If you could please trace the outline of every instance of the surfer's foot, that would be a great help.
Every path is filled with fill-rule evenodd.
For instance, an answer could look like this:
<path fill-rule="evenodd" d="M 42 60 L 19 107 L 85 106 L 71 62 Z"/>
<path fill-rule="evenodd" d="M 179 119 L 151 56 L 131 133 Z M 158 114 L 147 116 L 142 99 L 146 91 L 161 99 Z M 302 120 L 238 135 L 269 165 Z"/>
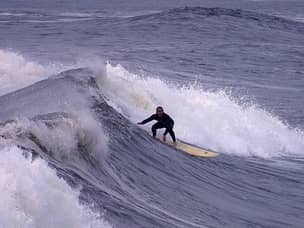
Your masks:
<path fill-rule="evenodd" d="M 175 140 L 173 143 L 173 146 L 176 146 L 177 144 L 177 142 Z"/>
<path fill-rule="evenodd" d="M 163 136 L 163 141 L 166 142 L 166 136 Z"/>

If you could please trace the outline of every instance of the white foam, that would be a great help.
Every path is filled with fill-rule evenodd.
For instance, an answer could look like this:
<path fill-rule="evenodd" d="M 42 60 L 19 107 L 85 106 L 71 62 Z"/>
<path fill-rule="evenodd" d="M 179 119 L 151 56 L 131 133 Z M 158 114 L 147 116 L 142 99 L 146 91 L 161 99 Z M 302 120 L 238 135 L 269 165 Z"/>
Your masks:
<path fill-rule="evenodd" d="M 5 146 L 0 149 L 1 156 L 0 163 L 0 198 L 1 202 L 0 213 L 0 227 L 11 228 L 21 227 L 24 228 L 38 228 L 45 227 L 52 228 L 71 227 L 76 228 L 109 227 L 111 226 L 98 215 L 89 210 L 86 206 L 80 204 L 78 200 L 79 194 L 79 190 L 74 190 L 62 179 L 57 176 L 55 171 L 47 166 L 46 162 L 40 159 L 31 162 L 24 157 L 21 150 L 14 146 Z"/>
<path fill-rule="evenodd" d="M 27 60 L 26 58 L 19 54 L 11 51 L 1 50 L 0 48 L 0 95 L 2 95 L 27 86 L 33 84 L 33 83 L 46 78 L 51 75 L 58 73 L 66 68 L 60 64 L 51 64 L 44 66 L 36 62 Z"/>
<path fill-rule="evenodd" d="M 304 22 L 304 16 L 303 15 L 299 15 L 291 18 L 292 19 L 299 22 Z"/>
<path fill-rule="evenodd" d="M 300 22 L 304 22 L 304 15 L 302 14 L 289 15 L 280 13 L 275 13 L 274 16 L 281 17 L 286 19 L 295 21 Z"/>
<path fill-rule="evenodd" d="M 268 157 L 292 154 L 304 154 L 304 138 L 303 131 L 290 128 L 275 116 L 254 105 L 241 105 L 233 98 L 223 91 L 213 92 L 206 91 L 196 86 L 191 86 L 180 88 L 169 84 L 157 78 L 143 77 L 130 73 L 120 65 L 114 66 L 108 63 L 106 66 L 106 72 L 99 80 L 99 84 L 113 106 L 124 115 L 134 122 L 138 122 L 155 112 L 155 106 L 162 105 L 165 109 L 165 111 L 173 117 L 176 123 L 175 128 L 177 137 L 181 139 L 200 146 L 209 148 L 221 152 L 247 156 L 255 156 Z"/>
<path fill-rule="evenodd" d="M 0 16 L 24 16 L 27 14 L 23 13 L 16 13 L 6 12 L 2 12 L 1 11 Z"/>
<path fill-rule="evenodd" d="M 71 17 L 90 17 L 95 15 L 93 13 L 77 12 L 67 12 L 59 14 L 62 16 Z"/>
<path fill-rule="evenodd" d="M 52 156 L 57 160 L 63 160 L 77 166 L 82 159 L 80 157 L 78 148 L 79 144 L 85 147 L 87 152 L 97 160 L 102 162 L 107 155 L 108 149 L 108 137 L 103 130 L 101 125 L 93 117 L 88 111 L 79 111 L 72 114 L 71 118 L 67 118 L 63 117 L 50 120 L 39 120 L 33 121 L 26 118 L 20 118 L 0 128 L 0 135 L 4 137 L 6 143 L 11 142 L 10 144 L 17 142 L 24 144 L 24 145 L 32 148 L 33 144 L 27 145 L 30 141 L 27 140 L 29 133 L 35 136 L 41 145 L 48 150 L 52 152 Z M 51 123 L 52 127 L 49 126 Z"/>

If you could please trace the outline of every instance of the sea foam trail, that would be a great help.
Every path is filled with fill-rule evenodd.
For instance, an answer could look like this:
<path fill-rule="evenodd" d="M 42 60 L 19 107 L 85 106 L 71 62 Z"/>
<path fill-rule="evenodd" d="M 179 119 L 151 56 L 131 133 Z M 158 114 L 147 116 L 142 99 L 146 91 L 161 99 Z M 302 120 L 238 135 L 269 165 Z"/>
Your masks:
<path fill-rule="evenodd" d="M 272 157 L 292 154 L 303 155 L 304 143 L 304 136 L 302 130 L 292 129 L 285 124 L 276 116 L 254 105 L 242 105 L 236 100 L 223 91 L 211 92 L 194 86 L 180 87 L 165 82 L 157 78 L 143 77 L 129 72 L 120 65 L 114 66 L 108 63 L 106 66 L 105 72 L 99 81 L 101 88 L 106 95 L 111 105 L 124 115 L 134 122 L 141 120 L 155 112 L 155 107 L 161 105 L 176 120 L 175 128 L 177 137 L 181 139 L 200 146 L 209 148 L 220 152 L 246 156 Z"/>
<path fill-rule="evenodd" d="M 3 146 L 1 143 L 0 178 L 1 201 L 3 206 L 0 209 L 0 227 L 13 228 L 13 227 L 34 228 L 47 227 L 51 228 L 68 227 L 82 228 L 97 227 L 112 227 L 100 217 L 78 202 L 79 190 L 72 190 L 65 181 L 57 176 L 55 171 L 47 166 L 46 162 L 40 159 L 36 159 L 32 162 L 21 154 L 23 151 L 15 146 Z"/>

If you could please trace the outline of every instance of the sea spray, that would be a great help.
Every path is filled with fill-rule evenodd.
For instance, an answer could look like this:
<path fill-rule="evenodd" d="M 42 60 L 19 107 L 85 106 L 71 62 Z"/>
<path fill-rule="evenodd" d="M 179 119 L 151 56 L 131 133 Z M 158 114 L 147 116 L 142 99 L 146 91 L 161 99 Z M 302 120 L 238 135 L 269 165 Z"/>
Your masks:
<path fill-rule="evenodd" d="M 0 227 L 12 228 L 16 227 L 31 228 L 50 227 L 48 228 L 69 227 L 82 228 L 105 227 L 111 226 L 98 215 L 93 212 L 86 206 L 79 203 L 78 198 L 80 193 L 78 189 L 73 189 L 61 178 L 56 175 L 56 171 L 50 168 L 43 159 L 36 159 L 32 162 L 21 154 L 24 152 L 19 148 L 15 146 L 7 146 L 0 149 L 2 158 L 0 162 L 0 180 L 1 198 L 2 206 L 0 210 Z"/>
<path fill-rule="evenodd" d="M 219 91 L 207 91 L 196 86 L 188 86 L 180 87 L 157 78 L 145 77 L 129 72 L 121 65 L 114 66 L 107 62 L 106 67 L 106 73 L 101 76 L 100 83 L 101 90 L 104 92 L 110 104 L 124 115 L 135 123 L 154 112 L 156 106 L 161 105 L 175 120 L 175 128 L 177 137 L 181 139 L 200 146 L 205 147 L 224 153 L 246 156 L 272 157 L 291 154 L 303 154 L 304 144 L 304 135 L 302 130 L 290 128 L 287 124 L 274 115 L 253 104 L 243 104 L 223 90 Z"/>

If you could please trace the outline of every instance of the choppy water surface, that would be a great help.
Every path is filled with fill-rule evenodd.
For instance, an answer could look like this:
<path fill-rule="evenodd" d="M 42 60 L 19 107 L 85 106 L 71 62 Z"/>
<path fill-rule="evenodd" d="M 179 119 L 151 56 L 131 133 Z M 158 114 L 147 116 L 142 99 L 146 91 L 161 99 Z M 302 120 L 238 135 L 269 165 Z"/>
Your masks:
<path fill-rule="evenodd" d="M 304 220 L 304 159 L 304 120 L 303 116 L 304 56 L 304 4 L 299 1 L 255 1 L 207 2 L 195 1 L 137 2 L 63 1 L 57 2 L 31 1 L 25 4 L 19 1 L 0 3 L 0 148 L 2 155 L 0 166 L 1 199 L 7 206 L 0 212 L 0 227 L 251 227 L 302 227 Z M 175 130 L 178 138 L 198 146 L 218 151 L 220 156 L 210 159 L 197 158 L 181 153 L 150 138 L 150 124 L 141 128 L 135 123 L 152 114 L 159 104 L 175 119 Z"/>

